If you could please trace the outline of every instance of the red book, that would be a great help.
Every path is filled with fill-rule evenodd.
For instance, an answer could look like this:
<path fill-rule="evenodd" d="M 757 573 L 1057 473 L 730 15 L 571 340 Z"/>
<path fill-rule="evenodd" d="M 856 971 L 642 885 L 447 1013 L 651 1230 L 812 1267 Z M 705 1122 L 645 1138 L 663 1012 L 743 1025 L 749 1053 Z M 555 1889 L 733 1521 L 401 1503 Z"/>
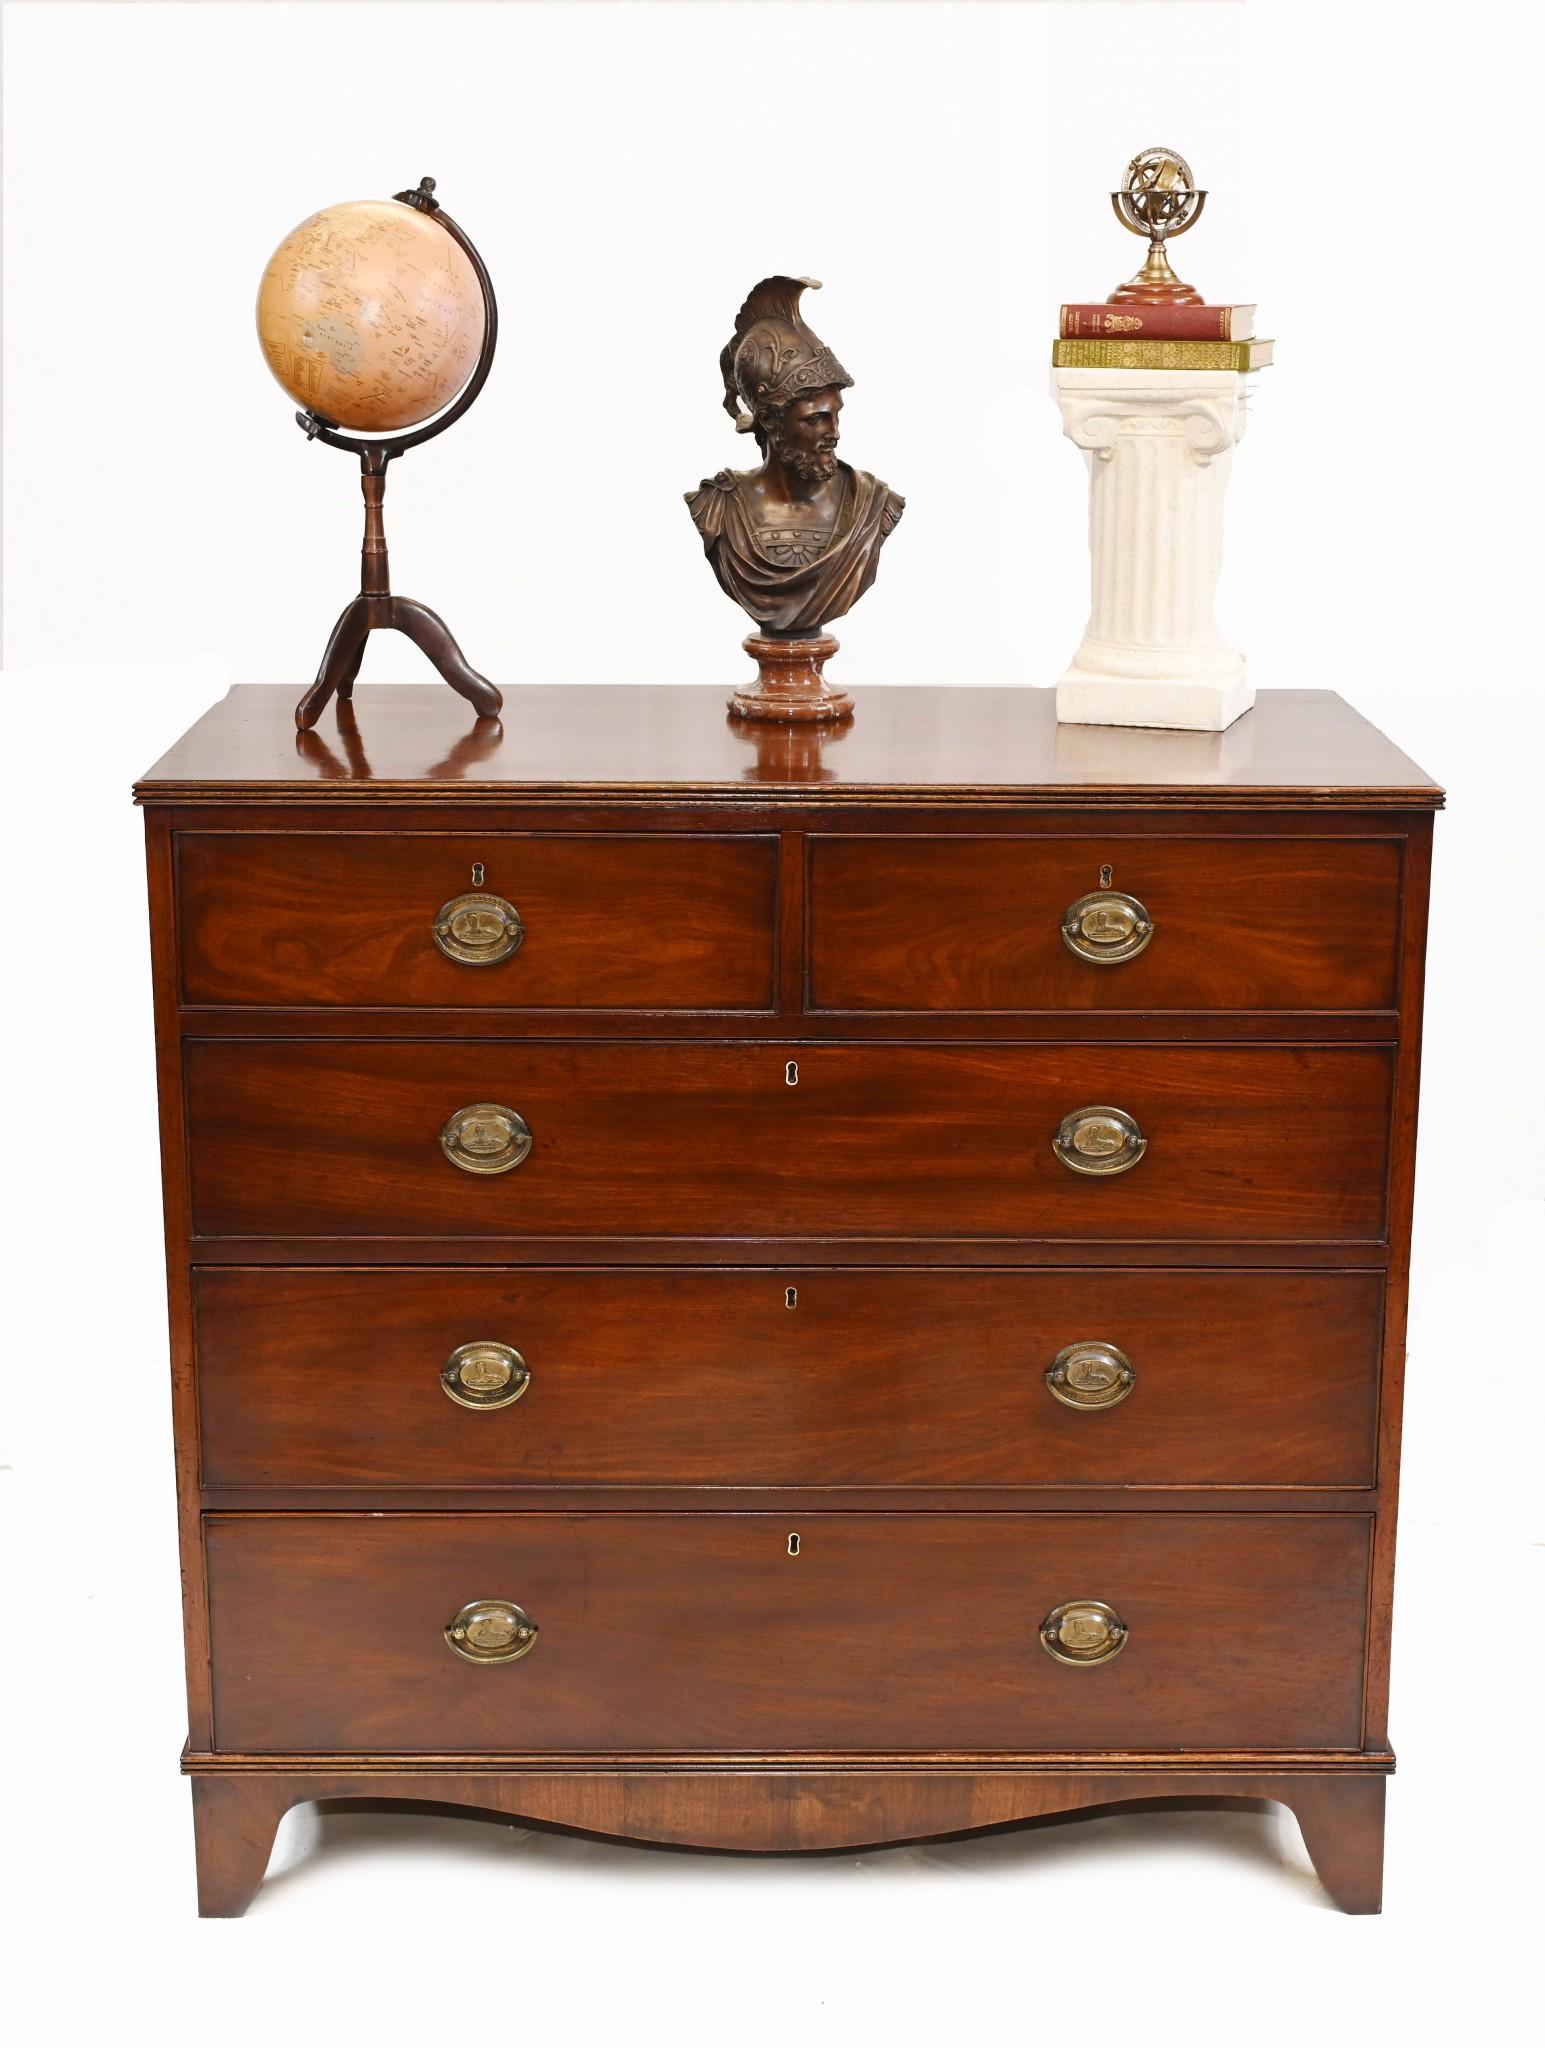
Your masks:
<path fill-rule="evenodd" d="M 1254 338 L 1256 306 L 1252 305 L 1198 305 L 1156 306 L 1126 304 L 1064 304 L 1061 309 L 1060 339 L 1202 340 L 1244 341 Z"/>

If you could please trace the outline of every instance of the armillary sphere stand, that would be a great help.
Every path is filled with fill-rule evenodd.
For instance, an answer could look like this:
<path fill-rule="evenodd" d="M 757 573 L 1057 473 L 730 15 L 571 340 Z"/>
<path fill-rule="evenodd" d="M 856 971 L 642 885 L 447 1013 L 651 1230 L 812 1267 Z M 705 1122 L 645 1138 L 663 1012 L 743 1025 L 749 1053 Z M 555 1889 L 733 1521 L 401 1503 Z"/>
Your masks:
<path fill-rule="evenodd" d="M 499 689 L 470 666 L 445 622 L 422 602 L 391 593 L 383 511 L 387 464 L 399 454 L 438 435 L 466 412 L 486 381 L 497 341 L 497 307 L 489 273 L 473 243 L 433 197 L 435 181 L 425 176 L 418 188 L 394 194 L 395 198 L 432 215 L 469 257 L 482 292 L 485 320 L 482 345 L 474 371 L 457 399 L 443 414 L 411 432 L 389 440 L 352 438 L 316 412 L 302 411 L 295 416 L 308 437 L 359 454 L 365 511 L 360 592 L 343 611 L 332 632 L 316 680 L 296 706 L 296 725 L 301 730 L 313 729 L 335 691 L 340 700 L 350 700 L 369 632 L 387 628 L 399 629 L 421 648 L 446 682 L 474 705 L 479 717 L 496 718 L 504 703 Z"/>

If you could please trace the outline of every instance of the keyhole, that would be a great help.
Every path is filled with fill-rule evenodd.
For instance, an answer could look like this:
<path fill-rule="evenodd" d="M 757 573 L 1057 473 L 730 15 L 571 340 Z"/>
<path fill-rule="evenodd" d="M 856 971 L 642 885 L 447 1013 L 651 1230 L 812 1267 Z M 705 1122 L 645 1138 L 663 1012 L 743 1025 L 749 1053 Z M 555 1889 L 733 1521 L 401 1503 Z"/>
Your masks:
<path fill-rule="evenodd" d="M 797 1307 L 798 1293 L 795 1286 L 789 1285 L 785 1291 L 785 1308 L 791 1310 Z"/>
<path fill-rule="evenodd" d="M 786 1063 L 785 1077 L 787 1085 L 791 1087 L 798 1085 L 799 1076 L 797 1061 L 791 1060 Z"/>
<path fill-rule="evenodd" d="M 480 862 L 474 862 L 471 869 L 471 878 L 473 887 L 482 887 L 484 880 L 484 864 Z"/>
<path fill-rule="evenodd" d="M 789 1557 L 797 1557 L 800 1552 L 801 1538 L 797 1532 L 790 1532 L 787 1539 L 787 1548 Z"/>
<path fill-rule="evenodd" d="M 1102 865 L 1099 877 L 1099 885 L 1103 888 L 1107 888 L 1112 884 L 1113 871 L 1111 865 Z"/>

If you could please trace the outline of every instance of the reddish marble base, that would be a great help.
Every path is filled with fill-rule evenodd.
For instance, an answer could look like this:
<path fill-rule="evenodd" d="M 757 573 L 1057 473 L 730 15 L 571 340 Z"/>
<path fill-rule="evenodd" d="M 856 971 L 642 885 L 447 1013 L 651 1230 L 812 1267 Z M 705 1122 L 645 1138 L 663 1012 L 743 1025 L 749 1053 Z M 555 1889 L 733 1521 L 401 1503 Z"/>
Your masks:
<path fill-rule="evenodd" d="M 853 708 L 850 696 L 825 684 L 821 673 L 825 662 L 838 651 L 839 641 L 827 634 L 809 638 L 778 638 L 752 633 L 743 642 L 744 649 L 758 664 L 759 672 L 756 684 L 736 691 L 729 699 L 729 710 L 739 717 L 752 720 L 790 722 L 833 721 L 851 717 Z"/>

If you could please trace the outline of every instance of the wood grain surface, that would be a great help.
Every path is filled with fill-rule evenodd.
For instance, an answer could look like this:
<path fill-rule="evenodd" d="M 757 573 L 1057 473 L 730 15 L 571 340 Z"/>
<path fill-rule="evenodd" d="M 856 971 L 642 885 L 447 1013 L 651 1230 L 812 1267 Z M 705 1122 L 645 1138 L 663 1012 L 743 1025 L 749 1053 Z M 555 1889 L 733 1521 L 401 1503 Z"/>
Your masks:
<path fill-rule="evenodd" d="M 1383 1280 L 1377 1273 L 1051 1271 L 981 1273 L 772 1269 L 754 1272 L 265 1270 L 200 1268 L 194 1273 L 204 1483 L 210 1487 L 854 1487 L 1351 1487 L 1372 1485 Z M 1092 1337 L 1119 1345 L 1134 1363 L 1135 1390 L 1108 1411 L 1071 1411 L 1048 1392 L 1044 1375 L 1063 1345 Z M 441 1391 L 440 1370 L 458 1345 L 487 1337 L 514 1346 L 532 1372 L 528 1390 L 510 1406 L 478 1413 L 457 1405 Z"/>
<path fill-rule="evenodd" d="M 1225 735 L 1057 727 L 1053 691 L 867 690 L 851 727 L 801 736 L 736 728 L 714 689 L 521 690 L 488 722 L 442 688 L 363 688 L 297 738 L 293 684 L 232 691 L 145 778 L 189 1699 L 202 1911 L 238 1912 L 260 1878 L 278 1816 L 295 1797 L 429 1797 L 643 1839 L 761 1850 L 853 1846 L 1158 1795 L 1286 1798 L 1338 1903 L 1378 1910 L 1402 1373 L 1433 782 L 1330 692 L 1269 692 Z M 428 927 L 477 864 L 526 924 L 521 951 L 488 969 L 443 960 Z M 1088 966 L 1060 943 L 1063 914 L 1106 870 L 1154 919 L 1148 950 L 1120 967 Z M 531 1158 L 499 1179 L 458 1173 L 438 1144 L 445 1118 L 476 1101 L 503 1101 L 531 1124 Z M 1097 1103 L 1129 1111 L 1150 1143 L 1130 1174 L 1076 1178 L 1050 1149 L 1061 1116 Z M 541 1629 L 529 1658 L 481 1670 L 454 1657 L 442 1633 L 458 1605 L 493 1595 L 522 1602 Z M 1138 1374 L 1131 1398 L 1103 1413 L 1061 1408 L 1043 1378 L 1061 1345 L 1093 1337 L 1121 1346 Z M 533 1376 L 520 1402 L 477 1415 L 440 1390 L 448 1352 L 481 1336 L 520 1348 Z M 1038 1644 L 1045 1611 L 1070 1598 L 1106 1599 L 1133 1631 L 1110 1664 L 1069 1671 Z"/>
<path fill-rule="evenodd" d="M 1008 837 L 846 836 L 808 839 L 809 989 L 813 1010 L 980 1011 L 1348 1010 L 1391 1007 L 1396 997 L 1400 840 L 1363 841 Z M 1070 903 L 1105 886 L 1138 898 L 1154 923 L 1145 951 L 1121 963 L 1092 963 L 1070 952 L 1060 930 Z"/>
<path fill-rule="evenodd" d="M 378 1758 L 362 1766 L 320 1762 L 275 1769 L 199 1764 L 192 1775 L 201 1915 L 233 1918 L 243 1913 L 262 1880 L 280 1818 L 292 1805 L 310 1800 L 395 1811 L 494 1813 L 643 1842 L 760 1852 L 830 1851 L 997 1828 L 1039 1817 L 1123 1810 L 1157 1813 L 1173 1805 L 1229 1807 L 1275 1800 L 1294 1811 L 1324 1888 L 1343 1912 L 1379 1912 L 1387 1759 L 1317 1769 L 1258 1762 L 1115 1764 L 1086 1759 L 1071 1767 L 973 1769 L 949 1762 L 853 1770 L 825 1763 L 783 1768 L 705 1771 L 680 1763 L 641 1769 L 432 1766 Z"/>
<path fill-rule="evenodd" d="M 773 836 L 706 837 L 621 833 L 601 836 L 477 833 L 463 834 L 180 834 L 177 844 L 183 999 L 190 1004 L 450 1006 L 515 1008 L 769 1009 L 774 1005 L 778 840 Z M 526 930 L 518 952 L 498 963 L 470 965 L 447 958 L 434 944 L 430 931 L 442 904 L 476 886 L 511 901 Z"/>
<path fill-rule="evenodd" d="M 1170 803 L 1421 808 L 1441 803 L 1443 791 L 1380 732 L 1329 690 L 1263 690 L 1252 709 L 1223 734 L 1057 724 L 1054 689 L 865 687 L 860 716 L 810 743 L 792 747 L 787 732 L 759 730 L 725 715 L 725 686 L 528 686 L 511 693 L 502 720 L 476 719 L 467 705 L 439 686 L 357 686 L 351 704 L 331 707 L 314 732 L 295 735 L 293 682 L 238 686 L 199 720 L 135 786 L 140 801 L 185 803 L 211 796 L 232 804 L 291 799 L 434 801 L 447 808 L 481 801 L 595 795 L 816 797 L 823 802 L 935 793 L 959 800 L 1075 801 L 1086 795 L 1158 806 Z"/>
<path fill-rule="evenodd" d="M 1380 1239 L 1384 1228 L 1392 1056 L 1383 1048 L 981 1046 L 413 1044 L 338 1041 L 190 1041 L 185 1049 L 194 1231 L 200 1236 L 251 1235 L 709 1235 L 731 1238 L 994 1235 L 1063 1239 Z M 446 1161 L 438 1136 L 451 1114 L 479 1101 L 505 1105 L 525 1118 L 535 1140 L 527 1162 L 502 1176 L 471 1176 Z M 1134 1116 L 1150 1143 L 1130 1172 L 1097 1179 L 1070 1172 L 1051 1151 L 1063 1115 L 1089 1105 L 1116 1105 Z"/>
<path fill-rule="evenodd" d="M 767 1515 L 530 1514 L 457 1516 L 217 1515 L 206 1518 L 216 1748 L 243 1751 L 356 1749 L 583 1750 L 977 1750 L 1352 1746 L 1359 1741 L 1370 1522 L 1365 1516 L 816 1514 L 797 1523 Z M 536 1647 L 511 1665 L 472 1666 L 449 1650 L 443 1632 L 465 1601 L 516 1601 L 539 1627 Z M 1052 1607 L 1075 1598 L 1108 1602 L 1132 1632 L 1111 1662 L 1071 1669 L 1044 1652 L 1037 1631 Z"/>

